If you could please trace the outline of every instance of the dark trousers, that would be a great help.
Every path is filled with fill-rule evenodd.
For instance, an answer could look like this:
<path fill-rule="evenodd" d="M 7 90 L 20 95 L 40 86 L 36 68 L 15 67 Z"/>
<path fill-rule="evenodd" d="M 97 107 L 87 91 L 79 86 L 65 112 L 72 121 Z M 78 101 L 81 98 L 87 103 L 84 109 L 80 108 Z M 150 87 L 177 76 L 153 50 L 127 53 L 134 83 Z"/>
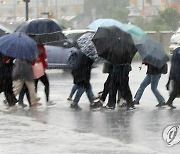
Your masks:
<path fill-rule="evenodd" d="M 46 100 L 48 103 L 49 99 L 49 90 L 50 92 L 49 87 L 49 80 L 46 73 L 44 73 L 44 75 L 37 79 L 35 79 L 35 88 L 37 93 L 37 87 L 39 79 L 44 85 L 44 89 L 46 97 Z"/>
<path fill-rule="evenodd" d="M 171 93 L 170 92 L 170 96 L 167 102 L 168 104 L 172 104 L 174 100 L 180 93 L 180 82 L 178 82 L 174 81 L 173 89 Z"/>
<path fill-rule="evenodd" d="M 109 74 L 104 84 L 104 88 L 102 92 L 102 96 L 101 94 L 100 100 L 105 101 L 107 96 L 109 92 L 110 84 L 111 79 L 111 75 Z"/>
<path fill-rule="evenodd" d="M 12 81 L 12 77 L 10 76 L 6 76 L 8 77 L 0 78 L 0 92 L 4 92 L 4 94 L 9 105 L 10 106 L 14 106 L 17 102 L 17 100 L 13 92 Z"/>
<path fill-rule="evenodd" d="M 127 107 L 129 107 L 133 105 L 132 100 L 132 95 L 129 85 L 129 77 L 127 73 L 127 75 L 123 74 L 116 73 L 112 73 L 112 78 L 110 83 L 110 87 L 108 103 L 107 105 L 111 107 L 115 107 L 116 101 L 116 96 L 118 91 L 118 89 L 120 93 L 122 98 L 127 101 Z"/>

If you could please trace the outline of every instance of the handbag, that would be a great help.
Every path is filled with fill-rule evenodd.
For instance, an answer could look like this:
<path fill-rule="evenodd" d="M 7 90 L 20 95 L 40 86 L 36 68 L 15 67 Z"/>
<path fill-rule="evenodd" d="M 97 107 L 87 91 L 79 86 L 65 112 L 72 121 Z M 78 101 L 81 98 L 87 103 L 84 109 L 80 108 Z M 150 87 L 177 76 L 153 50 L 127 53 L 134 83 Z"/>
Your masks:
<path fill-rule="evenodd" d="M 37 79 L 44 75 L 44 68 L 42 62 L 37 62 L 33 65 L 32 66 L 34 78 L 35 79 Z"/>

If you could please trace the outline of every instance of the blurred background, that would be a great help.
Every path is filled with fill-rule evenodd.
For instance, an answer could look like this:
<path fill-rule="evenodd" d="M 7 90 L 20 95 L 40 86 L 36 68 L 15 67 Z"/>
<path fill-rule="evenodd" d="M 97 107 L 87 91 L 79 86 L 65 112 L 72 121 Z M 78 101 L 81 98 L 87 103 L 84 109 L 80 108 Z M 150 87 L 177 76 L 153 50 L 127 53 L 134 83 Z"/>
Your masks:
<path fill-rule="evenodd" d="M 180 24 L 180 0 L 0 0 L 0 24 L 5 26 L 7 28 L 14 30 L 18 25 L 27 20 L 35 18 L 53 18 L 66 27 L 66 29 L 84 29 L 93 21 L 100 18 L 111 18 L 119 21 L 123 23 L 131 23 L 136 25 L 140 27 L 150 35 L 154 39 L 163 44 L 165 48 L 168 48 L 171 36 L 178 28 Z"/>

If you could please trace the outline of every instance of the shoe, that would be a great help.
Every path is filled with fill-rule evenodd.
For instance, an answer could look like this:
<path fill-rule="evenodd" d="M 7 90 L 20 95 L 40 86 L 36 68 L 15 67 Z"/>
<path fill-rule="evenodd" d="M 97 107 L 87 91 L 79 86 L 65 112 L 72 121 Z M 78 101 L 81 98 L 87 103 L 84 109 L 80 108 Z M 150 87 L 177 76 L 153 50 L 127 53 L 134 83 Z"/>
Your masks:
<path fill-rule="evenodd" d="M 172 109 L 175 108 L 177 108 L 171 104 L 167 103 L 163 104 L 166 105 L 172 108 Z"/>
<path fill-rule="evenodd" d="M 127 103 L 123 102 L 125 103 L 119 104 L 119 107 L 126 107 L 127 105 Z"/>
<path fill-rule="evenodd" d="M 104 101 L 100 99 L 101 100 L 99 100 L 102 105 L 104 104 Z"/>
<path fill-rule="evenodd" d="M 81 110 L 81 109 L 78 104 L 75 104 L 73 102 L 70 106 L 71 109 Z"/>
<path fill-rule="evenodd" d="M 103 109 L 114 110 L 115 108 L 115 106 L 109 106 L 107 105 L 103 107 Z"/>
<path fill-rule="evenodd" d="M 3 102 L 4 104 L 8 104 L 7 100 L 4 100 Z"/>
<path fill-rule="evenodd" d="M 132 110 L 136 109 L 134 106 L 132 107 L 127 107 L 127 110 Z"/>
<path fill-rule="evenodd" d="M 100 109 L 103 105 L 99 100 L 98 102 L 94 102 L 90 104 L 90 109 L 93 109 L 91 110 L 96 109 Z"/>
<path fill-rule="evenodd" d="M 28 106 L 27 105 L 23 103 L 19 103 L 21 104 L 17 104 L 23 108 Z"/>
<path fill-rule="evenodd" d="M 39 102 L 41 98 L 40 97 L 36 97 L 35 99 L 35 103 Z"/>
<path fill-rule="evenodd" d="M 175 109 L 176 107 L 171 104 L 167 103 L 164 104 L 167 105 L 170 107 L 172 108 L 170 109 Z"/>
<path fill-rule="evenodd" d="M 45 104 L 48 106 L 55 105 L 56 103 L 51 102 L 53 101 L 49 101 Z"/>
<path fill-rule="evenodd" d="M 135 100 L 133 101 L 134 105 L 139 105 L 140 104 L 139 101 Z"/>
<path fill-rule="evenodd" d="M 161 107 L 165 105 L 165 103 L 160 103 L 155 106 L 157 107 Z"/>
<path fill-rule="evenodd" d="M 93 96 L 93 100 L 99 99 L 101 97 L 99 96 Z"/>
<path fill-rule="evenodd" d="M 171 104 L 167 106 L 171 107 L 171 109 L 175 109 L 176 107 Z"/>
<path fill-rule="evenodd" d="M 67 101 L 72 101 L 72 99 L 73 98 L 69 97 L 68 96 Z"/>

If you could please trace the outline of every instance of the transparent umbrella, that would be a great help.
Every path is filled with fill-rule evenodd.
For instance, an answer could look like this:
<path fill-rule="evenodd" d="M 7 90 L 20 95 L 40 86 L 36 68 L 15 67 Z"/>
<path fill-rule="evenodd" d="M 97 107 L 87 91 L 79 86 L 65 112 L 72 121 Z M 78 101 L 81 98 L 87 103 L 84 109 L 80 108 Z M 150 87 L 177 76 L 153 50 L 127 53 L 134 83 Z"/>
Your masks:
<path fill-rule="evenodd" d="M 96 30 L 100 27 L 104 27 L 115 26 L 125 31 L 127 31 L 123 23 L 119 22 L 119 21 L 112 19 L 107 19 L 109 18 L 105 19 L 98 19 L 94 21 L 89 25 L 88 26 L 89 29 Z"/>

